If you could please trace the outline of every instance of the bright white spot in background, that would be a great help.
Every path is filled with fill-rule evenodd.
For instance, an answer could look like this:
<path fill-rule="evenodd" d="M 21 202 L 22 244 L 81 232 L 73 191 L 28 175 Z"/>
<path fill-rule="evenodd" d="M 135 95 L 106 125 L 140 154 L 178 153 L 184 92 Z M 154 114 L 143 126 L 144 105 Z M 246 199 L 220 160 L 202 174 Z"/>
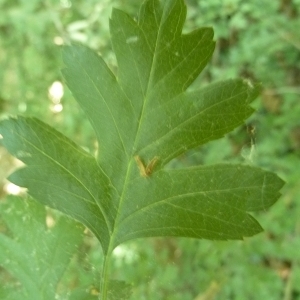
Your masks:
<path fill-rule="evenodd" d="M 55 224 L 55 221 L 53 217 L 49 215 L 47 215 L 46 218 L 46 224 L 48 228 L 53 228 Z"/>
<path fill-rule="evenodd" d="M 124 262 L 127 264 L 130 264 L 137 260 L 138 256 L 133 247 L 129 247 L 125 245 L 120 245 L 115 248 L 113 252 L 113 256 L 115 257 L 115 261 L 120 265 Z"/>
<path fill-rule="evenodd" d="M 59 46 L 64 44 L 63 38 L 59 36 L 55 36 L 53 40 L 54 44 L 59 45 Z"/>
<path fill-rule="evenodd" d="M 60 3 L 61 7 L 66 8 L 70 8 L 72 5 L 71 1 L 67 0 L 60 0 Z"/>
<path fill-rule="evenodd" d="M 70 33 L 78 33 L 81 31 L 79 30 L 84 30 L 88 28 L 90 25 L 88 21 L 86 20 L 80 20 L 73 22 L 69 24 L 68 23 L 67 30 Z M 80 33 L 84 35 L 86 34 L 82 33 Z"/>
<path fill-rule="evenodd" d="M 53 113 L 58 113 L 62 111 L 63 110 L 63 106 L 60 102 L 59 104 L 55 104 L 50 107 L 52 108 L 50 108 Z"/>
<path fill-rule="evenodd" d="M 60 102 L 64 94 L 64 91 L 62 83 L 59 81 L 55 81 L 50 87 L 48 91 L 48 93 L 49 97 L 53 104 L 52 105 L 50 108 L 53 113 L 58 113 L 62 111 L 63 110 L 63 106 Z"/>
<path fill-rule="evenodd" d="M 51 101 L 55 104 L 61 103 L 60 102 L 60 101 L 63 96 L 64 92 L 62 83 L 59 81 L 55 81 L 50 87 L 48 91 L 49 93 L 49 97 Z"/>
<path fill-rule="evenodd" d="M 20 104 L 19 102 L 18 108 L 19 112 L 23 113 L 26 112 L 27 108 L 27 104 L 25 102 L 21 102 Z"/>
<path fill-rule="evenodd" d="M 132 36 L 128 38 L 127 37 L 126 42 L 127 44 L 134 43 L 136 43 L 138 41 L 138 37 L 136 36 Z"/>
<path fill-rule="evenodd" d="M 4 190 L 7 194 L 14 195 L 19 195 L 25 192 L 26 190 L 27 189 L 18 186 L 10 182 L 7 182 L 4 186 Z"/>
<path fill-rule="evenodd" d="M 3 137 L 0 133 L 0 139 L 3 139 Z"/>

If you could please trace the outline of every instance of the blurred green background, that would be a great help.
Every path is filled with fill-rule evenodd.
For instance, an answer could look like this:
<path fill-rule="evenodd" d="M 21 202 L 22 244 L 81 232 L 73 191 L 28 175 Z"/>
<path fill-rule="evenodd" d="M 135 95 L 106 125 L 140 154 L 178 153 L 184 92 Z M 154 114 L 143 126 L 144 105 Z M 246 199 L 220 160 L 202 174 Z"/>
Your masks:
<path fill-rule="evenodd" d="M 274 171 L 287 182 L 280 201 L 269 210 L 255 215 L 266 230 L 257 236 L 240 241 L 219 242 L 187 239 L 157 238 L 134 241 L 118 247 L 115 251 L 112 276 L 132 283 L 134 292 L 131 299 L 209 300 L 216 299 L 274 299 L 293 300 L 300 299 L 300 85 L 300 0 L 186 0 L 188 15 L 185 30 L 188 31 L 200 26 L 211 26 L 215 29 L 216 50 L 210 63 L 191 88 L 196 88 L 214 81 L 237 77 L 242 77 L 261 82 L 263 86 L 262 94 L 253 105 L 258 111 L 244 125 L 222 139 L 198 148 L 171 162 L 173 167 L 220 162 L 239 162 L 262 167 Z M 93 48 L 103 55 L 112 69 L 116 70 L 115 58 L 110 46 L 108 22 L 112 7 L 118 7 L 133 15 L 137 14 L 141 0 L 0 0 L 0 103 L 1 117 L 19 114 L 35 116 L 50 124 L 88 149 L 93 149 L 95 140 L 91 127 L 63 82 L 60 72 L 62 65 L 60 52 L 63 45 L 72 42 L 80 42 Z M 83 243 L 67 271 L 60 288 L 61 299 L 68 299 L 68 290 L 82 286 L 93 293 L 93 284 L 98 285 L 100 266 L 102 259 L 100 246 L 93 236 L 87 232 Z M 0 171 L 1 197 L 22 192 L 4 180 L 19 163 L 0 145 Z M 5 270 L 0 269 L 1 285 L 5 283 Z"/>

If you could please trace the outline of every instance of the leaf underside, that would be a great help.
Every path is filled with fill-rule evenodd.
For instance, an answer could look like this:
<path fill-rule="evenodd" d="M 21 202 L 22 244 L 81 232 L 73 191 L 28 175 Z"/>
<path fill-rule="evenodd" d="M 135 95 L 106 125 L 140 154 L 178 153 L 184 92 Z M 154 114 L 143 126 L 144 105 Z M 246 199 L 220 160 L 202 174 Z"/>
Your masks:
<path fill-rule="evenodd" d="M 63 72 L 66 83 L 93 126 L 99 145 L 97 157 L 90 155 L 65 136 L 37 119 L 20 117 L 3 121 L 0 128 L 4 144 L 11 153 L 24 162 L 26 166 L 12 174 L 9 179 L 16 184 L 27 188 L 30 195 L 44 204 L 61 211 L 83 223 L 97 236 L 105 253 L 113 250 L 117 245 L 130 239 L 157 236 L 179 236 L 210 239 L 238 239 L 258 233 L 263 229 L 248 212 L 266 209 L 278 199 L 283 182 L 275 174 L 250 166 L 224 164 L 169 170 L 163 168 L 170 160 L 192 148 L 223 136 L 244 122 L 254 111 L 249 105 L 258 95 L 261 86 L 239 79 L 219 82 L 200 88 L 188 89 L 210 59 L 214 49 L 213 32 L 211 28 L 201 28 L 187 34 L 181 34 L 186 15 L 186 7 L 182 0 L 146 0 L 142 6 L 137 21 L 121 11 L 114 8 L 110 22 L 111 39 L 118 65 L 118 73 L 114 74 L 99 55 L 84 46 L 76 45 L 64 48 L 63 57 L 65 65 Z"/>

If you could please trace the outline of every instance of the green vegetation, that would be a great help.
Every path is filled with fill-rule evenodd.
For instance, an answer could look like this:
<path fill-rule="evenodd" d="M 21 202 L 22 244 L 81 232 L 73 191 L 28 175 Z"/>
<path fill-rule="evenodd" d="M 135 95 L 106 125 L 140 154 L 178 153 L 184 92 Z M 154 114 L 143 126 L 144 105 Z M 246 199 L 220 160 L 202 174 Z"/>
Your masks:
<path fill-rule="evenodd" d="M 197 172 L 207 170 L 215 176 L 219 173 L 232 172 L 228 165 L 207 166 L 222 162 L 243 162 L 241 172 L 234 175 L 240 179 L 247 174 L 247 184 L 269 175 L 272 183 L 277 180 L 269 173 L 263 173 L 257 166 L 276 172 L 288 182 L 283 191 L 283 197 L 272 209 L 255 215 L 267 231 L 244 241 L 222 242 L 174 238 L 153 238 L 129 241 L 116 247 L 111 265 L 111 277 L 131 283 L 133 288 L 132 299 L 247 299 L 265 297 L 269 299 L 298 299 L 299 293 L 297 283 L 299 279 L 299 245 L 297 216 L 299 212 L 299 174 L 297 166 L 299 153 L 299 74 L 299 42 L 295 27 L 299 26 L 297 4 L 286 1 L 276 3 L 267 1 L 267 10 L 261 11 L 261 2 L 251 1 L 211 1 L 205 4 L 199 1 L 187 1 L 189 14 L 184 33 L 200 26 L 213 26 L 216 32 L 217 47 L 211 64 L 192 85 L 192 96 L 196 93 L 215 94 L 218 90 L 223 98 L 233 90 L 243 95 L 240 101 L 233 97 L 230 106 L 239 111 L 237 119 L 230 117 L 226 122 L 226 131 L 219 120 L 210 140 L 220 137 L 241 123 L 252 113 L 249 104 L 257 93 L 249 81 L 223 81 L 228 78 L 241 77 L 262 82 L 264 88 L 260 98 L 253 103 L 258 112 L 247 121 L 247 125 L 238 128 L 221 140 L 211 142 L 186 152 L 190 148 L 208 142 L 204 135 L 197 144 L 188 136 L 174 136 L 165 147 L 163 143 L 142 152 L 133 152 L 118 163 L 120 173 L 113 176 L 118 192 L 126 173 L 133 175 L 145 200 L 151 195 L 151 182 L 164 180 L 162 186 L 174 183 L 181 175 L 181 170 L 192 165 L 198 165 Z M 11 180 L 29 188 L 29 193 L 42 202 L 65 212 L 83 222 L 101 239 L 97 222 L 101 222 L 101 214 L 96 217 L 84 215 L 87 210 L 65 205 L 68 199 L 46 185 L 32 188 L 28 174 L 40 178 L 47 175 L 40 171 L 34 161 L 52 172 L 57 172 L 29 147 L 39 145 L 49 155 L 65 162 L 68 153 L 69 165 L 81 176 L 82 166 L 89 166 L 90 178 L 97 178 L 98 170 L 90 154 L 95 152 L 96 137 L 103 141 L 103 121 L 108 127 L 109 121 L 95 117 L 96 110 L 83 107 L 94 127 L 97 137 L 67 89 L 62 98 L 47 91 L 54 81 L 62 81 L 57 71 L 61 66 L 59 44 L 80 41 L 99 51 L 115 73 L 122 64 L 120 75 L 123 83 L 132 80 L 132 85 L 126 84 L 128 94 L 135 97 L 138 86 L 133 73 L 126 77 L 127 61 L 119 62 L 118 51 L 126 51 L 126 42 L 121 49 L 117 38 L 113 45 L 118 61 L 118 66 L 109 45 L 107 24 L 111 3 L 134 13 L 139 2 L 104 1 L 100 3 L 93 1 L 79 1 L 72 5 L 67 0 L 59 3 L 35 1 L 28 2 L 2 1 L 0 5 L 5 13 L 1 20 L 1 97 L 2 115 L 19 114 L 35 116 L 52 125 L 84 147 L 84 151 L 49 127 L 33 119 L 19 119 L 4 122 L 3 142 L 18 157 L 31 167 L 18 171 Z M 88 232 L 56 290 L 56 297 L 71 299 L 96 299 L 103 257 L 97 241 Z M 76 46 L 66 50 L 64 59 L 67 69 L 64 73 L 69 86 L 80 105 L 91 105 L 87 92 L 91 91 L 91 86 L 84 93 L 79 84 L 88 85 L 88 76 L 82 78 L 82 65 L 91 71 L 98 66 L 94 54 L 85 48 Z M 158 124 L 150 122 L 154 119 L 158 122 L 164 118 L 156 111 L 141 122 L 141 136 L 131 126 L 132 120 L 118 118 L 123 138 L 128 133 L 127 150 L 132 146 L 131 141 L 136 140 L 136 150 L 157 137 Z M 4 191 L 0 227 L 4 240 L 14 241 L 14 248 L 29 247 L 25 240 L 18 239 L 22 229 L 30 231 L 30 236 L 36 233 L 17 224 L 18 214 L 12 215 L 8 202 L 17 203 L 18 199 L 6 197 L 7 185 Z M 3 256 L 0 262 L 5 268 L 0 270 L 1 282 L 8 283 L 0 287 L 0 294 L 2 299 L 18 299 L 16 278 L 24 284 L 21 278 L 11 271 L 14 267 Z M 114 134 L 105 136 L 106 148 L 97 151 L 105 173 L 113 172 L 116 154 L 111 151 L 110 142 L 119 144 Z M 62 234 L 72 222 L 53 210 L 46 213 L 54 219 L 55 229 Z M 102 242 L 102 249 L 111 249 L 126 239 L 120 226 L 112 238 Z M 261 229 L 251 225 L 238 230 L 236 236 L 229 228 L 227 239 L 253 235 Z M 6 177 L 15 162 L 1 147 L 1 163 L 4 167 L 2 177 Z M 66 245 L 60 266 L 63 270 L 82 235 L 78 234 L 76 242 Z M 17 145 L 13 136 L 6 133 L 16 125 L 14 132 L 33 140 L 40 134 L 34 145 L 22 142 Z M 170 90 L 158 89 L 154 92 L 173 97 L 182 90 L 179 80 Z M 172 66 L 172 62 L 162 58 L 163 68 L 154 73 L 152 83 Z M 193 81 L 204 65 L 199 59 L 200 67 L 193 74 L 189 68 L 198 67 L 190 63 L 185 71 L 191 76 L 185 84 Z M 177 231 L 176 235 L 164 232 L 160 235 L 171 235 L 216 238 L 216 237 Z M 169 106 L 169 122 L 180 122 L 180 116 L 175 117 L 176 107 Z M 45 210 L 30 200 L 28 205 L 43 218 Z M 114 291 L 121 289 L 126 295 L 130 288 L 122 282 L 114 282 Z M 275 201 L 277 191 L 271 189 L 270 203 L 257 204 L 261 210 Z M 44 272 L 52 258 L 45 255 L 41 273 L 32 271 L 33 277 Z M 177 170 L 160 171 L 162 166 L 177 155 L 181 156 L 167 166 Z M 140 220 L 128 227 L 141 226 L 147 222 L 147 215 L 141 215 Z M 115 27 L 121 18 L 118 10 L 110 23 Z M 120 213 L 126 215 L 137 202 L 123 207 Z M 116 106 L 127 113 L 117 111 L 116 116 L 127 115 L 131 108 Z M 180 183 L 164 191 L 179 193 Z M 62 272 L 58 273 L 48 282 L 55 286 Z M 101 150 L 111 158 L 107 164 L 101 159 Z M 215 112 L 229 113 L 228 106 L 220 106 Z M 71 148 L 64 152 L 63 145 L 54 141 L 58 138 Z M 16 203 L 17 210 L 26 216 L 26 208 Z M 30 292 L 22 290 L 22 299 L 31 299 Z M 239 181 L 225 181 L 224 185 L 234 187 Z M 176 177 L 169 181 L 161 175 L 169 173 Z M 100 183 L 90 182 L 90 189 L 100 188 Z M 80 52 L 76 62 L 84 62 L 76 64 L 71 59 L 73 55 Z M 65 182 L 57 177 L 53 184 L 61 185 Z M 210 82 L 223 79 L 222 83 L 207 86 Z M 155 237 L 164 227 L 160 227 L 150 235 Z M 41 244 L 52 254 L 46 240 Z M 35 282 L 38 289 L 43 285 L 43 280 Z M 209 114 L 204 115 L 203 124 L 209 121 Z M 22 254 L 15 250 L 17 259 L 22 260 Z M 114 214 L 110 213 L 110 222 L 114 223 Z M 141 65 L 146 75 L 148 65 Z M 81 227 L 75 226 L 74 231 L 82 232 Z M 176 150 L 168 154 L 168 146 Z M 100 189 L 109 190 L 108 183 Z M 60 196 L 52 206 L 54 196 Z M 44 234 L 41 227 L 36 234 Z M 114 95 L 114 101 L 123 99 Z M 185 228 L 183 221 L 178 228 Z M 70 189 L 69 181 L 64 184 Z M 132 58 L 139 58 L 138 52 Z M 188 145 L 180 149 L 182 143 Z M 55 86 L 61 88 L 60 82 Z M 229 227 L 235 226 L 233 221 Z"/>

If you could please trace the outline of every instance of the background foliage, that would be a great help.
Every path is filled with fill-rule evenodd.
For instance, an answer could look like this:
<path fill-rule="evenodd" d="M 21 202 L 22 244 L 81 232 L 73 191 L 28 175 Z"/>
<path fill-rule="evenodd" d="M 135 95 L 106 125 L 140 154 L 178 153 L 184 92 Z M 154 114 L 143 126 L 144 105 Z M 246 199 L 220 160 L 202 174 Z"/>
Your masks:
<path fill-rule="evenodd" d="M 217 47 L 212 61 L 194 85 L 204 85 L 212 81 L 242 76 L 260 81 L 265 89 L 254 104 L 257 110 L 245 126 L 239 128 L 225 138 L 194 150 L 172 162 L 173 166 L 210 163 L 220 161 L 237 161 L 260 166 L 278 173 L 287 183 L 280 201 L 267 212 L 256 215 L 265 229 L 264 233 L 241 242 L 218 242 L 183 239 L 160 238 L 129 242 L 116 249 L 113 273 L 116 278 L 132 282 L 134 287 L 133 299 L 262 299 L 300 299 L 300 231 L 300 175 L 299 166 L 300 144 L 300 37 L 300 0 L 257 1 L 225 0 L 188 0 L 188 12 L 187 31 L 200 26 L 214 26 Z M 2 117 L 12 114 L 34 115 L 51 124 L 89 149 L 94 148 L 94 136 L 90 126 L 67 89 L 63 84 L 63 96 L 57 95 L 49 88 L 56 82 L 56 92 L 60 89 L 61 76 L 58 70 L 62 67 L 60 51 L 62 45 L 75 41 L 86 44 L 100 52 L 114 69 L 116 65 L 109 40 L 108 23 L 112 5 L 134 14 L 140 4 L 140 0 L 80 0 L 76 1 L 62 0 L 0 0 L 0 107 Z M 102 259 L 100 248 L 96 240 L 87 232 L 79 250 L 66 273 L 60 289 L 61 299 L 65 299 L 69 290 L 84 287 L 90 291 L 91 297 L 94 292 L 93 283 L 98 284 L 99 270 L 95 268 Z M 19 164 L 0 147 L 1 198 L 5 198 L 8 193 L 15 192 L 3 179 Z M 8 278 L 5 270 L 0 268 L 0 279 L 3 283 Z M 72 299 L 83 299 L 78 296 L 74 295 Z M 1 222 L 0 231 L 4 230 Z"/>

